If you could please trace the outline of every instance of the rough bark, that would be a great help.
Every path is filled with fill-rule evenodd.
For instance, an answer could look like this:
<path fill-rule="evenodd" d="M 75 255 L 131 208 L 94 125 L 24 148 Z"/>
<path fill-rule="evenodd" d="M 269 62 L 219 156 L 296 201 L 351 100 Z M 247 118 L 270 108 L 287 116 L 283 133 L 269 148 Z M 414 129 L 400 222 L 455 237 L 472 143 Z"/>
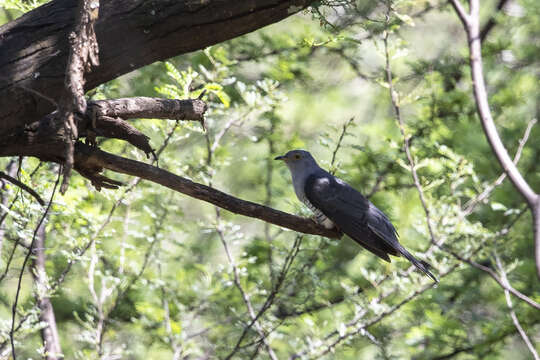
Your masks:
<path fill-rule="evenodd" d="M 254 0 L 238 1 L 216 0 L 197 1 L 137 0 L 112 0 L 102 2 L 95 27 L 99 48 L 100 65 L 85 75 L 87 90 L 145 65 L 177 55 L 200 49 L 258 29 L 287 17 L 307 6 L 311 0 Z M 62 93 L 69 51 L 69 34 L 72 30 L 78 3 L 70 0 L 54 0 L 1 27 L 0 34 L 0 137 L 17 127 L 34 122 L 53 111 L 56 103 Z"/>
<path fill-rule="evenodd" d="M 203 121 L 206 105 L 202 100 L 194 99 L 188 100 L 157 99 L 142 97 L 136 97 L 127 99 L 114 99 L 89 102 L 85 114 L 78 114 L 77 131 L 80 136 L 88 136 L 89 132 L 106 137 L 123 139 L 147 153 L 152 151 L 147 137 L 124 120 L 140 116 L 181 120 Z M 64 128 L 54 120 L 57 113 L 53 112 L 40 120 L 19 128 L 0 138 L 0 156 L 34 156 L 46 161 L 63 162 L 66 157 L 62 149 L 65 145 L 64 140 Z"/>

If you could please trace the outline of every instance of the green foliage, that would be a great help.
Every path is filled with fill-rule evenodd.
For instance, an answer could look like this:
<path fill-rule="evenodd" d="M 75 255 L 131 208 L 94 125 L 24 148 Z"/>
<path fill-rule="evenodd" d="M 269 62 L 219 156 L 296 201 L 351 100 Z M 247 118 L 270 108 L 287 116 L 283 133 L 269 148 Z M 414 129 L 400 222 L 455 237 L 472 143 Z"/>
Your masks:
<path fill-rule="evenodd" d="M 261 331 L 279 359 L 298 354 L 303 358 L 354 359 L 364 358 L 429 359 L 526 359 L 531 358 L 511 319 L 503 290 L 488 274 L 456 258 L 452 253 L 494 269 L 498 256 L 513 287 L 539 302 L 540 289 L 534 266 L 531 222 L 521 198 L 506 180 L 490 196 L 474 205 L 478 195 L 502 173 L 483 136 L 474 105 L 464 40 L 458 21 L 445 2 L 392 1 L 322 1 L 301 15 L 207 49 L 154 64 L 95 88 L 88 95 L 95 99 L 142 95 L 181 99 L 201 97 L 209 104 L 205 133 L 198 123 L 142 119 L 133 124 L 150 137 L 154 149 L 166 144 L 159 158 L 159 167 L 243 198 L 304 216 L 311 212 L 296 200 L 287 169 L 271 159 L 293 148 L 308 148 L 322 164 L 365 194 L 394 221 L 403 244 L 420 258 L 432 263 L 442 281 L 436 287 L 401 258 L 385 264 L 347 238 L 338 241 L 300 234 L 229 213 L 153 184 L 109 173 L 126 184 L 120 190 L 96 192 L 85 179 L 75 175 L 65 196 L 56 195 L 46 226 L 46 293 L 52 298 L 65 358 L 226 358 L 243 337 L 231 358 L 269 358 L 267 346 L 261 342 Z M 496 16 L 497 23 L 482 46 L 491 107 L 504 142 L 513 155 L 530 119 L 538 116 L 538 28 L 540 21 L 537 0 L 523 0 L 512 4 L 518 8 Z M 0 288 L 0 354 L 7 354 L 12 304 L 18 272 L 42 210 L 28 194 L 9 184 L 0 196 L 2 220 L 0 277 L 14 253 Z M 41 342 L 33 276 L 28 270 L 24 277 L 15 338 L 20 358 L 34 358 Z M 389 85 L 386 79 L 383 37 L 388 32 L 390 62 L 403 120 L 436 238 L 442 248 L 432 241 L 390 101 Z M 18 177 L 47 199 L 57 178 L 57 166 L 24 157 Z M 534 126 L 518 166 L 534 189 L 540 189 L 538 125 Z M 514 297 L 514 310 L 530 340 L 538 342 L 540 312 Z M 106 140 L 99 145 L 107 151 L 150 163 L 144 155 L 120 141 Z M 254 325 L 247 301 L 256 313 L 264 309 Z M 491 4 L 482 4 L 485 17 L 492 15 Z M 2 169 L 10 159 L 0 159 Z"/>

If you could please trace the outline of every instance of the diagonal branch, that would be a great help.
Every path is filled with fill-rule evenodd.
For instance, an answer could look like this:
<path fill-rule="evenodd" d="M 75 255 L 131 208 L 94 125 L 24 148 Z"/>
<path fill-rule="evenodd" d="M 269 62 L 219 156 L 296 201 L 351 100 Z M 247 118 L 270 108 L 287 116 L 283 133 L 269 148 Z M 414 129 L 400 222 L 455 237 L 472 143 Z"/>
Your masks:
<path fill-rule="evenodd" d="M 450 3 L 456 12 L 458 16 L 464 25 L 468 23 L 470 19 L 460 0 L 449 0 Z"/>
<path fill-rule="evenodd" d="M 7 174 L 2 171 L 0 171 L 0 178 L 6 179 L 8 181 L 24 190 L 34 197 L 39 203 L 40 205 L 44 206 L 45 204 L 44 200 L 43 200 L 37 192 L 25 184 L 13 177 Z"/>
<path fill-rule="evenodd" d="M 264 332 L 263 326 L 259 322 L 249 295 L 241 284 L 238 267 L 230 251 L 224 235 L 223 227 L 221 223 L 220 209 L 216 207 L 215 209 L 216 215 L 216 231 L 218 234 L 225 251 L 230 266 L 231 266 L 233 275 L 234 283 L 240 293 L 248 311 L 251 321 L 250 325 L 253 324 L 263 343 L 268 353 L 269 357 L 273 360 L 278 360 Z M 231 355 L 226 358 L 229 359 Z"/>
<path fill-rule="evenodd" d="M 136 176 L 162 185 L 176 191 L 197 199 L 205 201 L 237 214 L 259 219 L 273 224 L 299 232 L 333 238 L 340 238 L 341 234 L 335 230 L 323 228 L 311 220 L 299 216 L 293 215 L 258 204 L 237 198 L 215 189 L 192 181 L 151 165 L 137 161 L 120 157 L 88 146 L 81 143 L 76 143 L 76 163 L 82 168 L 97 170 L 106 169 L 125 174 Z"/>
<path fill-rule="evenodd" d="M 12 356 L 13 360 L 16 360 L 15 343 L 14 339 L 14 335 L 16 330 L 15 324 L 17 311 L 18 302 L 22 286 L 22 279 L 26 265 L 29 260 L 32 253 L 36 241 L 36 237 L 39 229 L 42 225 L 51 207 L 56 191 L 58 185 L 60 180 L 61 171 L 59 171 L 58 176 L 53 188 L 48 204 L 37 225 L 34 231 L 30 247 L 23 261 L 21 271 L 20 269 L 18 280 L 15 297 L 14 301 L 12 305 L 12 311 L 11 326 L 9 334 Z"/>
<path fill-rule="evenodd" d="M 480 41 L 483 43 L 489 34 L 493 29 L 497 23 L 496 18 L 497 13 L 504 9 L 504 8 L 509 1 L 510 0 L 499 0 L 497 5 L 496 8 L 496 13 L 489 18 L 489 19 L 483 27 L 480 32 Z"/>

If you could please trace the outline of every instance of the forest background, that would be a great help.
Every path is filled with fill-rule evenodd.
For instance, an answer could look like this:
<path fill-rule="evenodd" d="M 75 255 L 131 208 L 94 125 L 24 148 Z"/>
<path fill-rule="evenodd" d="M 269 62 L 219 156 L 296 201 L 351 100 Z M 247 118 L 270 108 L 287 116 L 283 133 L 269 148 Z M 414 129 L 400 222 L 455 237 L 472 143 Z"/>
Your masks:
<path fill-rule="evenodd" d="M 323 358 L 334 359 L 536 359 L 540 337 L 540 284 L 536 275 L 532 219 L 526 203 L 504 174 L 484 135 L 473 94 L 465 30 L 454 9 L 447 1 L 361 1 L 323 1 L 278 23 L 208 48 L 149 65 L 89 90 L 90 100 L 137 96 L 189 99 L 201 96 L 208 106 L 203 129 L 198 122 L 139 119 L 131 123 L 149 137 L 161 168 L 244 199 L 309 218 L 310 212 L 296 200 L 287 168 L 272 159 L 293 148 L 310 150 L 321 165 L 363 192 L 393 220 L 403 244 L 416 255 L 432 264 L 441 282 L 437 285 L 411 268 L 400 258 L 387 265 L 346 237 L 339 240 L 296 232 L 229 212 L 148 181 L 111 172 L 106 175 L 125 184 L 118 189 L 97 191 L 88 180 L 74 172 L 65 195 L 58 192 L 59 165 L 29 157 L 0 157 L 0 169 L 31 187 L 46 201 L 45 207 L 10 181 L 2 181 L 0 220 L 0 358 L 11 358 L 14 345 L 18 358 L 49 358 L 84 359 Z M 533 189 L 540 189 L 540 128 L 535 124 L 539 114 L 540 3 L 536 0 L 482 1 L 480 10 L 483 68 L 491 111 L 504 144 Z M 97 138 L 100 149 L 155 165 L 155 159 L 123 141 Z M 41 5 L 41 1 L 6 0 L 0 3 L 0 24 L 4 24 Z M 34 251 L 22 275 L 15 319 L 12 311 L 25 258 L 34 239 Z M 58 341 L 48 332 L 52 321 L 57 328 Z"/>

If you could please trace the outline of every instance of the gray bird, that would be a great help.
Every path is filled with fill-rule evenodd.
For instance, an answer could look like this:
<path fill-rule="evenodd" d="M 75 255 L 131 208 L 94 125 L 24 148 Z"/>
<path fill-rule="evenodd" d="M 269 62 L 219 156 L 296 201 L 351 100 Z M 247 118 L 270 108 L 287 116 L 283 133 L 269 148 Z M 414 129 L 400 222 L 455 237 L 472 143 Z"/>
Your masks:
<path fill-rule="evenodd" d="M 417 259 L 411 254 L 399 243 L 396 230 L 386 215 L 360 193 L 345 182 L 319 167 L 317 163 L 310 153 L 304 150 L 293 150 L 284 155 L 276 157 L 275 160 L 283 160 L 291 172 L 294 189 L 298 199 L 306 205 L 314 212 L 316 222 L 328 229 L 336 227 L 366 249 L 386 261 L 390 262 L 389 254 L 396 256 L 402 255 L 434 281 L 438 282 L 437 278 L 429 271 L 430 266 L 427 262 Z"/>

